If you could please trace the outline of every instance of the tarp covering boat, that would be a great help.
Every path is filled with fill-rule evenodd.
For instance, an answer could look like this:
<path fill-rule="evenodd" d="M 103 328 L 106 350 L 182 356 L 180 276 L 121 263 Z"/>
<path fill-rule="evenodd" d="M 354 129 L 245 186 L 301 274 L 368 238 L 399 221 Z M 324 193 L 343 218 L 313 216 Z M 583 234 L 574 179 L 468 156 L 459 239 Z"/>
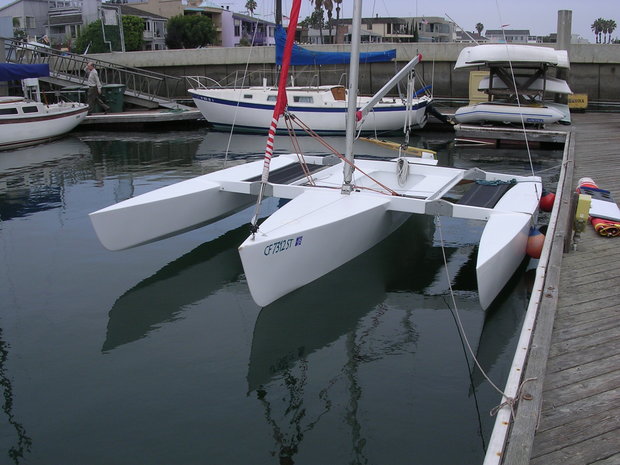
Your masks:
<path fill-rule="evenodd" d="M 350 53 L 346 52 L 321 52 L 308 50 L 294 43 L 293 48 L 292 56 L 290 64 L 294 66 L 301 65 L 343 64 L 348 64 L 350 61 Z M 396 59 L 396 49 L 376 52 L 368 52 L 360 53 L 360 63 L 388 62 Z M 283 52 L 286 40 L 286 31 L 280 25 L 275 30 L 276 48 L 276 64 L 281 66 L 282 62 Z"/>
<path fill-rule="evenodd" d="M 49 76 L 49 64 L 24 64 L 0 63 L 0 81 L 9 81 L 20 80 L 28 78 L 35 78 Z"/>

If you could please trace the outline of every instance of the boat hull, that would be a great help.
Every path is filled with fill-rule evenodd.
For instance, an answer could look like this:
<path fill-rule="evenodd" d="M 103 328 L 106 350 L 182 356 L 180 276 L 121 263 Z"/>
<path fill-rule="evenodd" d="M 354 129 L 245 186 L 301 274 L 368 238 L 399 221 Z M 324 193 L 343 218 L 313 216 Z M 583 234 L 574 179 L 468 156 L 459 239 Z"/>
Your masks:
<path fill-rule="evenodd" d="M 273 116 L 274 102 L 255 102 L 243 101 L 243 90 L 234 92 L 227 88 L 221 92 L 217 89 L 190 89 L 189 92 L 198 108 L 209 123 L 216 129 L 231 129 L 240 132 L 267 134 Z M 380 132 L 384 133 L 402 130 L 408 112 L 414 129 L 424 127 L 427 119 L 426 108 L 431 100 L 425 97 L 417 100 L 409 111 L 402 102 L 390 99 L 378 104 L 361 124 L 361 132 L 366 133 Z M 346 120 L 347 104 L 346 100 L 336 101 L 331 100 L 319 105 L 306 105 L 290 103 L 287 109 L 315 132 L 324 135 L 344 135 L 346 131 Z M 282 122 L 277 131 L 282 132 L 288 131 Z M 303 130 L 295 126 L 295 131 L 304 135 Z"/>
<path fill-rule="evenodd" d="M 342 163 L 333 164 L 328 157 L 305 157 L 313 165 L 310 184 L 305 177 L 265 184 L 265 194 L 278 198 L 292 199 L 262 223 L 257 232 L 240 246 L 239 251 L 250 291 L 257 304 L 264 306 L 336 269 L 378 243 L 397 228 L 412 214 L 442 215 L 489 221 L 489 232 L 484 234 L 480 244 L 479 285 L 482 307 L 487 308 L 512 275 L 523 258 L 529 225 L 537 208 L 541 179 L 434 166 L 423 159 L 411 158 L 405 176 L 399 173 L 397 160 L 358 160 L 356 165 L 361 171 L 354 176 L 354 189 L 348 195 L 341 192 L 343 177 Z M 248 205 L 256 199 L 263 162 L 259 160 L 229 168 L 147 193 L 92 213 L 91 221 L 102 244 L 110 250 L 119 250 L 165 238 L 209 223 Z M 502 194 L 494 207 L 467 201 L 456 204 L 440 198 L 458 184 L 472 185 L 475 179 L 515 185 Z M 294 155 L 282 155 L 272 159 L 272 172 L 275 178 L 295 167 L 298 158 Z"/>
<path fill-rule="evenodd" d="M 87 115 L 88 107 L 82 104 L 57 104 L 47 105 L 37 102 L 18 101 L 14 102 L 0 103 L 2 109 L 17 112 L 13 114 L 4 114 L 0 116 L 0 150 L 5 150 L 47 142 L 54 139 L 65 135 L 79 125 Z M 37 109 L 37 112 L 23 113 L 23 108 Z"/>
<path fill-rule="evenodd" d="M 523 91 L 543 91 L 551 93 L 564 94 L 572 94 L 572 91 L 565 80 L 550 77 L 538 78 L 531 82 L 527 88 L 522 87 L 529 81 L 530 77 L 515 77 L 517 88 Z M 507 90 L 508 87 L 504 81 L 497 76 L 494 76 L 492 83 L 492 89 L 503 90 Z M 482 78 L 478 86 L 478 90 L 485 91 L 489 91 L 489 84 L 492 82 L 489 76 Z M 514 86 L 511 86 L 511 92 L 512 90 Z"/>
<path fill-rule="evenodd" d="M 550 47 L 544 47 L 531 45 L 515 44 L 484 44 L 471 47 L 466 47 L 460 52 L 455 65 L 455 69 L 459 69 L 482 66 L 497 66 L 510 63 L 523 65 L 528 64 L 533 65 L 542 64 L 565 68 L 569 68 L 568 52 L 564 50 L 556 50 Z"/>
<path fill-rule="evenodd" d="M 559 122 L 567 117 L 558 109 L 547 106 L 528 106 L 524 105 L 520 106 L 515 105 L 491 103 L 481 103 L 458 108 L 453 116 L 458 123 L 482 123 L 486 122 L 520 124 L 550 124 Z"/>
<path fill-rule="evenodd" d="M 305 192 L 288 203 L 282 208 L 266 219 L 255 236 L 248 239 L 238 248 L 252 297 L 258 305 L 265 306 L 285 295 L 329 273 L 369 249 L 389 235 L 408 218 L 407 213 L 389 211 L 389 197 L 380 197 L 357 192 L 343 196 L 339 190 L 316 190 Z"/>

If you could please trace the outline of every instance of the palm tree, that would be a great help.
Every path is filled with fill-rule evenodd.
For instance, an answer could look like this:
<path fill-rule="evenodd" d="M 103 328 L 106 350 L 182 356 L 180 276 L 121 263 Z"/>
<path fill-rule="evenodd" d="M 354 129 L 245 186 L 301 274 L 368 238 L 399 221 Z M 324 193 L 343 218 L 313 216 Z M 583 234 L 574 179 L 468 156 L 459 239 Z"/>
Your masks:
<path fill-rule="evenodd" d="M 323 23 L 322 19 L 323 17 L 323 0 L 311 0 L 311 3 L 314 3 L 315 9 L 314 16 L 317 18 L 321 17 L 321 24 L 319 28 L 320 41 L 322 45 L 323 43 L 323 35 L 322 31 Z"/>
<path fill-rule="evenodd" d="M 475 25 L 475 29 L 476 29 L 479 35 L 481 35 L 481 33 L 484 29 L 484 25 L 480 22 Z"/>
<path fill-rule="evenodd" d="M 591 26 L 591 30 L 595 33 L 596 43 L 601 43 L 601 34 L 603 29 L 604 21 L 602 18 L 598 18 L 593 22 Z"/>
<path fill-rule="evenodd" d="M 253 13 L 254 11 L 257 7 L 257 2 L 254 0 L 247 0 L 245 6 L 246 10 L 248 10 L 249 11 L 251 16 L 253 16 Z"/>
<path fill-rule="evenodd" d="M 607 43 L 612 43 L 612 34 L 618 26 L 614 20 L 607 20 L 607 32 L 608 36 Z"/>
<path fill-rule="evenodd" d="M 334 3 L 336 3 L 336 36 L 338 36 L 338 29 L 340 14 L 341 7 L 340 6 L 342 2 L 342 0 L 334 0 Z"/>
<path fill-rule="evenodd" d="M 331 0 L 323 0 L 323 7 L 326 12 L 327 12 L 328 20 L 329 31 L 330 43 L 333 43 L 332 36 L 332 19 L 333 5 L 333 1 Z"/>

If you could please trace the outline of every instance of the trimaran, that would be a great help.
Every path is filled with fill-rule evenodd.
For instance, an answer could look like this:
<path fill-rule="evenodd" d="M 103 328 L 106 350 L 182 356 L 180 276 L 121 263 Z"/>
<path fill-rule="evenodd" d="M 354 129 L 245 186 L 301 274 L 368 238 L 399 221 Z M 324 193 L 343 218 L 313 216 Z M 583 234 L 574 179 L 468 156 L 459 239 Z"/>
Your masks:
<path fill-rule="evenodd" d="M 501 290 L 524 258 L 529 231 L 535 218 L 542 189 L 540 178 L 487 172 L 474 168 L 466 170 L 437 166 L 432 160 L 401 156 L 391 160 L 363 160 L 354 158 L 353 151 L 356 129 L 375 101 L 380 100 L 420 59 L 416 57 L 374 96 L 373 102 L 361 109 L 355 107 L 358 80 L 361 16 L 361 0 L 355 0 L 354 5 L 346 144 L 345 156 L 306 156 L 291 154 L 272 157 L 275 132 L 279 118 L 286 111 L 286 83 L 288 64 L 284 63 L 281 70 L 279 98 L 269 133 L 264 160 L 235 166 L 152 191 L 89 214 L 101 243 L 110 250 L 121 250 L 161 239 L 199 227 L 228 215 L 256 202 L 256 208 L 249 237 L 240 245 L 239 251 L 251 295 L 258 305 L 264 306 L 328 273 L 366 251 L 393 232 L 413 213 L 483 220 L 487 222 L 480 241 L 476 267 L 480 305 L 486 309 Z M 263 196 L 272 196 L 291 200 L 258 225 L 259 207 Z M 286 45 L 289 55 L 293 42 L 301 0 L 294 0 L 291 13 Z"/>

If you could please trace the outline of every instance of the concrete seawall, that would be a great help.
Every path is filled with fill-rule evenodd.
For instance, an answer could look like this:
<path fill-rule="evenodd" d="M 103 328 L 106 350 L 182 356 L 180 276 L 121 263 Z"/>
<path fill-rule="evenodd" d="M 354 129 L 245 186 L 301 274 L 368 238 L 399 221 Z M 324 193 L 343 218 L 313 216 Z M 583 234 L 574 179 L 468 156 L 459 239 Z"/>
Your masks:
<path fill-rule="evenodd" d="M 275 73 L 275 47 L 254 47 L 222 48 L 212 48 L 96 54 L 92 57 L 122 65 L 142 68 L 174 76 L 206 76 L 217 81 L 227 81 L 230 85 L 235 77 L 242 78 L 247 65 L 249 76 L 245 81 L 245 85 L 261 85 L 266 75 L 270 83 Z M 423 62 L 416 68 L 424 83 L 433 85 L 435 98 L 456 99 L 468 98 L 468 71 L 455 71 L 453 68 L 459 53 L 467 44 L 446 43 L 426 44 L 413 43 L 409 44 L 363 44 L 361 51 L 397 49 L 397 63 L 378 63 L 362 65 L 360 69 L 360 87 L 362 92 L 371 93 L 377 90 L 392 76 L 402 63 L 409 60 L 419 52 L 424 56 Z M 610 44 L 572 44 L 569 51 L 571 66 L 567 79 L 574 93 L 586 93 L 590 101 L 620 102 L 620 45 Z M 302 66 L 293 67 L 292 73 L 297 85 L 338 83 L 348 68 L 342 65 L 324 65 L 320 67 Z M 350 51 L 347 45 L 307 46 L 307 48 L 319 51 Z M 172 94 L 183 97 L 189 85 L 184 80 Z"/>

